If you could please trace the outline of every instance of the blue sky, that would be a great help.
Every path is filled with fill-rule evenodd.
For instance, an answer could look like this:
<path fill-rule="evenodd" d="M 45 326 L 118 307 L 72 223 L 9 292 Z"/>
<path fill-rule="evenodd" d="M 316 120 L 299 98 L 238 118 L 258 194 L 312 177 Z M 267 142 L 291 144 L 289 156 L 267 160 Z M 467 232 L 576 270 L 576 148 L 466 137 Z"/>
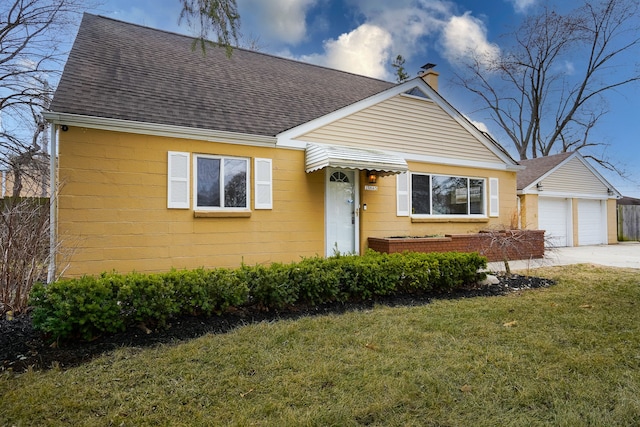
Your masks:
<path fill-rule="evenodd" d="M 437 64 L 436 70 L 440 72 L 439 90 L 456 108 L 476 123 L 493 133 L 495 126 L 479 109 L 468 92 L 454 85 L 450 77 L 468 48 L 490 52 L 500 50 L 501 35 L 510 31 L 542 0 L 333 0 L 237 0 L 242 24 L 241 32 L 246 40 L 257 40 L 260 51 L 391 81 L 396 80 L 390 63 L 396 55 L 402 54 L 406 60 L 405 67 L 410 76 L 415 76 L 422 65 L 428 62 Z M 640 83 L 608 94 L 608 112 L 591 135 L 596 140 L 610 144 L 605 154 L 629 172 L 631 180 L 623 180 L 611 172 L 599 170 L 624 195 L 640 198 Z M 100 7 L 89 9 L 89 12 L 137 24 L 179 33 L 192 34 L 185 24 L 178 26 L 180 0 L 103 0 Z M 516 151 L 505 141 L 500 141 L 514 156 Z M 630 63 L 638 58 L 627 58 Z"/>

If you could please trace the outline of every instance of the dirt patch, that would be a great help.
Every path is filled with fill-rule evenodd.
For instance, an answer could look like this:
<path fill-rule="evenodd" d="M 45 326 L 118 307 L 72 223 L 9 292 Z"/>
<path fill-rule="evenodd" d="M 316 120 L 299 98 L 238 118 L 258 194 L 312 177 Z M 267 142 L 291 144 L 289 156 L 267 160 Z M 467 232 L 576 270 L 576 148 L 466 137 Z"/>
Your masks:
<path fill-rule="evenodd" d="M 176 343 L 210 333 L 217 334 L 225 333 L 240 326 L 262 321 L 268 321 L 368 309 L 377 304 L 392 306 L 414 306 L 428 304 L 432 299 L 461 298 L 503 295 L 520 290 L 552 286 L 554 281 L 547 279 L 514 275 L 509 277 L 499 277 L 499 284 L 482 286 L 474 285 L 451 293 L 443 294 L 413 295 L 401 294 L 369 301 L 344 303 L 333 303 L 310 307 L 294 307 L 287 310 L 267 312 L 250 307 L 234 310 L 219 316 L 206 317 L 184 316 L 172 320 L 168 328 L 159 330 L 147 330 L 139 325 L 134 325 L 120 333 L 101 336 L 92 341 L 71 340 L 63 342 L 52 343 L 32 327 L 30 313 L 25 313 L 16 317 L 12 320 L 0 319 L 0 371 L 22 372 L 28 369 L 45 370 L 53 367 L 68 368 L 87 362 L 100 355 L 121 347 L 148 347 L 160 344 Z"/>

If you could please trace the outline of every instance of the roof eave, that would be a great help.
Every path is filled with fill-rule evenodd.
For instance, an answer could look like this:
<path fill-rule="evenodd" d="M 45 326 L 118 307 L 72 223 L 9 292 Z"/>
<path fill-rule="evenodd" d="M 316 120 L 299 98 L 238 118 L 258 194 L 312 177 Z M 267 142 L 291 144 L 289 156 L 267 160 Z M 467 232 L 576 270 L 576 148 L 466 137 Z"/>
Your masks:
<path fill-rule="evenodd" d="M 275 136 L 267 136 L 196 128 L 154 123 L 99 117 L 57 112 L 45 112 L 43 114 L 46 120 L 54 124 L 130 133 L 206 141 L 267 147 L 275 147 L 277 140 Z"/>

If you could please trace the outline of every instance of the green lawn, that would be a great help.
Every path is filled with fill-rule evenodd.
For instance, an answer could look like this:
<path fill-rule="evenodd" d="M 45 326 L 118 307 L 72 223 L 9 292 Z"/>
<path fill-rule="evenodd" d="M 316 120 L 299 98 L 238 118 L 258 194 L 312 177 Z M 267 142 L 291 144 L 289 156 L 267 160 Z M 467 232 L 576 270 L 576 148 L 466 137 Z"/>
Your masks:
<path fill-rule="evenodd" d="M 422 307 L 379 307 L 366 311 L 245 326 L 227 334 L 203 337 L 184 344 L 148 349 L 124 348 L 93 362 L 70 370 L 0 375 L 0 425 L 105 425 L 343 426 L 371 425 L 386 426 L 621 426 L 640 425 L 640 270 L 609 269 L 586 266 L 570 266 L 540 269 L 531 273 L 559 280 L 556 286 L 498 297 L 435 301 Z"/>

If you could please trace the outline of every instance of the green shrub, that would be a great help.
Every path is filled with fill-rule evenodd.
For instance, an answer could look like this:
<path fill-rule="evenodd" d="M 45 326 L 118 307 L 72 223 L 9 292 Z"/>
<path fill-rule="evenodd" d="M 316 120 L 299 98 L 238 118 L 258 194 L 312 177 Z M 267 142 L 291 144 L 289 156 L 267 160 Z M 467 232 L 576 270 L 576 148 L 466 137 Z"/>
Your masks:
<path fill-rule="evenodd" d="M 194 270 L 171 271 L 162 275 L 164 281 L 170 284 L 173 290 L 173 298 L 177 306 L 176 312 L 181 314 L 204 315 L 220 314 L 230 306 L 239 306 L 246 303 L 249 291 L 247 285 L 243 283 L 235 270 L 221 268 L 213 270 L 206 270 L 201 268 Z"/>
<path fill-rule="evenodd" d="M 422 293 L 431 292 L 434 288 L 440 276 L 440 268 L 437 258 L 432 254 L 410 253 L 397 254 L 391 254 L 392 263 L 398 271 L 399 283 L 399 290 L 408 293 Z"/>
<path fill-rule="evenodd" d="M 206 277 L 206 283 L 207 301 L 211 309 L 207 314 L 215 313 L 220 314 L 230 307 L 235 306 L 241 306 L 247 302 L 249 294 L 249 288 L 246 282 L 243 282 L 240 274 L 235 270 L 220 268 L 203 272 Z"/>
<path fill-rule="evenodd" d="M 374 252 L 369 252 L 363 256 L 350 256 L 341 258 L 342 274 L 341 282 L 342 286 L 342 290 L 348 299 L 370 299 L 376 296 L 382 296 L 397 292 L 398 280 L 399 276 L 393 273 L 393 263 L 386 254 L 378 254 Z"/>
<path fill-rule="evenodd" d="M 291 268 L 289 278 L 290 282 L 295 284 L 297 291 L 297 302 L 314 305 L 340 300 L 344 300 L 344 295 L 340 293 L 340 266 L 334 257 L 328 259 L 317 257 L 312 258 L 306 258 L 295 264 Z"/>
<path fill-rule="evenodd" d="M 478 270 L 486 267 L 486 258 L 482 257 L 476 253 L 438 253 L 432 255 L 436 258 L 439 265 L 439 278 L 435 281 L 436 285 L 434 290 L 440 292 L 448 292 L 468 283 L 472 283 L 480 279 L 484 278 L 485 274 L 479 274 Z"/>
<path fill-rule="evenodd" d="M 89 341 L 104 332 L 111 333 L 124 330 L 125 326 L 124 318 L 120 315 L 121 309 L 115 296 L 114 289 L 106 282 L 100 278 L 86 276 L 79 279 L 64 280 L 52 283 L 48 285 L 36 284 L 30 295 L 30 305 L 34 307 L 32 315 L 32 320 L 35 327 L 56 339 L 77 335 Z"/>
<path fill-rule="evenodd" d="M 299 303 L 315 305 L 334 301 L 365 300 L 401 292 L 415 293 L 448 292 L 460 286 L 483 278 L 477 271 L 486 266 L 486 259 L 475 253 L 407 253 L 390 255 L 369 251 L 362 256 L 338 256 L 327 258 L 306 258 L 297 263 L 246 266 L 234 270 L 221 268 L 212 270 L 172 271 L 161 274 L 148 274 L 132 273 L 125 275 L 106 273 L 100 276 L 58 281 L 47 286 L 37 285 L 31 293 L 30 304 L 34 307 L 33 326 L 57 339 L 75 336 L 90 339 L 103 332 L 117 332 L 134 323 L 164 326 L 171 317 L 184 314 L 203 315 L 219 314 L 232 306 L 248 304 L 267 309 L 280 309 Z"/>
<path fill-rule="evenodd" d="M 249 298 L 248 302 L 267 309 L 270 308 L 280 309 L 293 304 L 298 300 L 298 285 L 290 280 L 290 274 L 291 266 L 278 263 L 274 263 L 268 266 L 259 265 L 253 266 L 243 265 L 240 269 L 239 274 L 242 281 L 247 284 L 249 291 Z"/>
<path fill-rule="evenodd" d="M 119 288 L 116 297 L 121 306 L 123 311 L 130 322 L 143 323 L 151 325 L 164 326 L 169 318 L 173 315 L 179 313 L 180 304 L 174 299 L 174 290 L 171 282 L 163 279 L 162 275 L 158 274 L 143 274 L 134 272 L 124 276 L 124 281 Z"/>
<path fill-rule="evenodd" d="M 185 314 L 197 315 L 202 314 L 212 314 L 213 308 L 208 299 L 207 271 L 203 269 L 196 270 L 172 270 L 164 275 L 164 280 L 172 286 L 175 300 L 179 305 L 178 311 Z"/>

